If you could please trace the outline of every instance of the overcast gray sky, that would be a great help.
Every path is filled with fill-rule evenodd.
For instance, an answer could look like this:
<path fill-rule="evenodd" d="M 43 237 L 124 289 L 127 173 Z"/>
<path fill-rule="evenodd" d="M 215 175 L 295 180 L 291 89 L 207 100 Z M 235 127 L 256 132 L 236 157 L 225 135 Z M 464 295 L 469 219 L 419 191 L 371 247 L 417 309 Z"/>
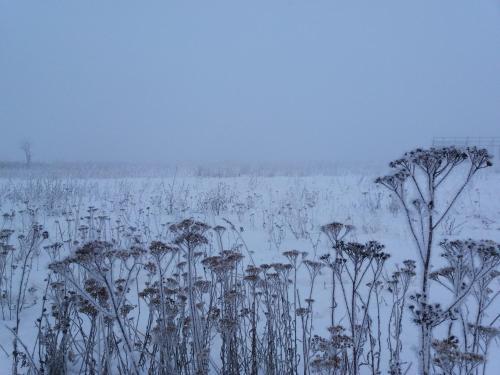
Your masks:
<path fill-rule="evenodd" d="M 48 1 L 0 0 L 0 160 L 20 159 L 19 140 L 28 137 L 34 144 L 34 160 L 172 161 L 235 160 L 251 161 L 368 160 L 392 159 L 411 146 L 428 145 L 433 136 L 500 136 L 500 0 L 276 0 Z"/>

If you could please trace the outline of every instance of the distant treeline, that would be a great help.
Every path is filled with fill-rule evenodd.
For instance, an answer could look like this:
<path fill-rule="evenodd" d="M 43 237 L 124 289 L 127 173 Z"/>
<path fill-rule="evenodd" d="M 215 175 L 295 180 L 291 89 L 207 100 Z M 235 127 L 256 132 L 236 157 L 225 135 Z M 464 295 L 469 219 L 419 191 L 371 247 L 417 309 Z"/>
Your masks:
<path fill-rule="evenodd" d="M 294 163 L 290 162 L 263 162 L 243 163 L 239 162 L 175 163 L 136 163 L 114 162 L 55 162 L 47 163 L 43 162 L 33 163 L 28 167 L 25 163 L 21 162 L 0 161 L 0 178 L 55 177 L 94 178 L 154 177 L 188 176 L 199 177 L 223 177 L 256 176 L 270 177 L 277 176 L 341 175 L 351 173 L 370 175 L 375 175 L 385 166 L 381 163 L 311 162 Z"/>

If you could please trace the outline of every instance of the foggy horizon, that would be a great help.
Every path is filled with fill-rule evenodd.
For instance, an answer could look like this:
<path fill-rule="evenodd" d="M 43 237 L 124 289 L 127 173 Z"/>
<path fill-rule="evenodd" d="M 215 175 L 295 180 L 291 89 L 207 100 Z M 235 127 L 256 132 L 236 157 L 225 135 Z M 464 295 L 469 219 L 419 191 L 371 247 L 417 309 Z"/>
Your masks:
<path fill-rule="evenodd" d="M 495 0 L 475 1 L 418 1 L 404 4 L 394 0 L 381 2 L 311 1 L 214 1 L 189 4 L 180 1 L 139 3 L 129 2 L 0 2 L 0 161 L 24 160 L 18 144 L 26 138 L 33 144 L 33 161 L 162 163 L 239 162 L 245 163 L 378 162 L 390 161 L 413 147 L 429 147 L 434 136 L 498 136 L 500 120 L 500 3 Z"/>

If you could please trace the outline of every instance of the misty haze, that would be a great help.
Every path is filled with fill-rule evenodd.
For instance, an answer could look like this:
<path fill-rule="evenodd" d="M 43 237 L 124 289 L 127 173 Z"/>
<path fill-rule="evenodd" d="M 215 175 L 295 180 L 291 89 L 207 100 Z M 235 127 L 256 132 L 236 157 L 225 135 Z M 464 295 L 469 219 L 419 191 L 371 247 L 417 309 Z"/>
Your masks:
<path fill-rule="evenodd" d="M 239 375 L 366 375 L 496 375 L 500 366 L 500 161 L 500 2 L 496 0 L 347 1 L 343 0 L 69 1 L 0 1 L 0 374 Z"/>

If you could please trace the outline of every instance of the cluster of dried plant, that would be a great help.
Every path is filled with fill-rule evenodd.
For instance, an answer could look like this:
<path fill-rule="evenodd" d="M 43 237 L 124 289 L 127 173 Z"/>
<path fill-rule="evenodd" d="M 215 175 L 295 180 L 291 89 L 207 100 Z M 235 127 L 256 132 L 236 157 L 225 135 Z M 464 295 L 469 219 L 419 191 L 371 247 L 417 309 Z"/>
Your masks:
<path fill-rule="evenodd" d="M 328 253 L 317 254 L 318 246 L 304 210 L 281 206 L 281 215 L 269 212 L 263 221 L 278 249 L 282 243 L 276 228 L 288 227 L 296 239 L 310 240 L 310 252 L 290 250 L 282 252 L 281 261 L 257 265 L 243 238 L 243 229 L 226 220 L 224 225 L 212 225 L 190 218 L 164 224 L 159 223 L 153 207 L 135 208 L 140 225 L 133 225 L 129 214 L 120 208 L 127 200 L 109 203 L 120 214 L 114 220 L 93 206 L 82 212 L 64 211 L 51 234 L 36 222 L 36 210 L 28 205 L 21 211 L 23 225 L 15 243 L 13 229 L 0 230 L 0 303 L 2 320 L 11 322 L 12 348 L 1 348 L 12 360 L 12 373 L 45 374 L 252 374 L 395 374 L 486 374 L 488 356 L 499 333 L 500 314 L 494 310 L 500 276 L 500 244 L 485 240 L 445 240 L 439 243 L 441 258 L 436 259 L 436 231 L 465 187 L 479 170 L 490 165 L 490 156 L 484 150 L 447 148 L 413 151 L 391 164 L 396 173 L 376 180 L 399 200 L 417 249 L 418 261 L 406 260 L 392 271 L 388 265 L 390 255 L 378 241 L 357 242 L 353 225 L 335 222 L 317 228 L 328 244 Z M 200 207 L 217 216 L 226 210 L 232 199 L 225 184 L 200 198 Z M 43 290 L 32 290 L 29 280 L 37 259 L 42 251 L 50 260 Z M 19 332 L 21 324 L 32 327 L 33 323 L 21 319 L 23 311 L 32 305 L 41 307 L 35 325 L 37 332 L 35 342 L 24 342 Z M 420 332 L 417 370 L 405 345 L 405 333 L 411 332 L 411 320 Z M 173 183 L 167 188 L 166 211 L 173 216 L 176 206 Z M 440 194 L 440 187 L 449 182 L 457 187 L 456 194 L 447 199 Z M 322 280 L 327 289 L 328 303 L 316 301 Z M 431 287 L 448 296 L 439 303 L 432 303 Z M 316 198 L 304 191 L 304 200 L 313 205 L 318 204 Z M 466 171 L 459 183 L 452 176 L 462 170 Z M 5 228 L 12 217 L 7 214 L 3 216 Z M 328 304 L 328 319 L 320 318 Z"/>

